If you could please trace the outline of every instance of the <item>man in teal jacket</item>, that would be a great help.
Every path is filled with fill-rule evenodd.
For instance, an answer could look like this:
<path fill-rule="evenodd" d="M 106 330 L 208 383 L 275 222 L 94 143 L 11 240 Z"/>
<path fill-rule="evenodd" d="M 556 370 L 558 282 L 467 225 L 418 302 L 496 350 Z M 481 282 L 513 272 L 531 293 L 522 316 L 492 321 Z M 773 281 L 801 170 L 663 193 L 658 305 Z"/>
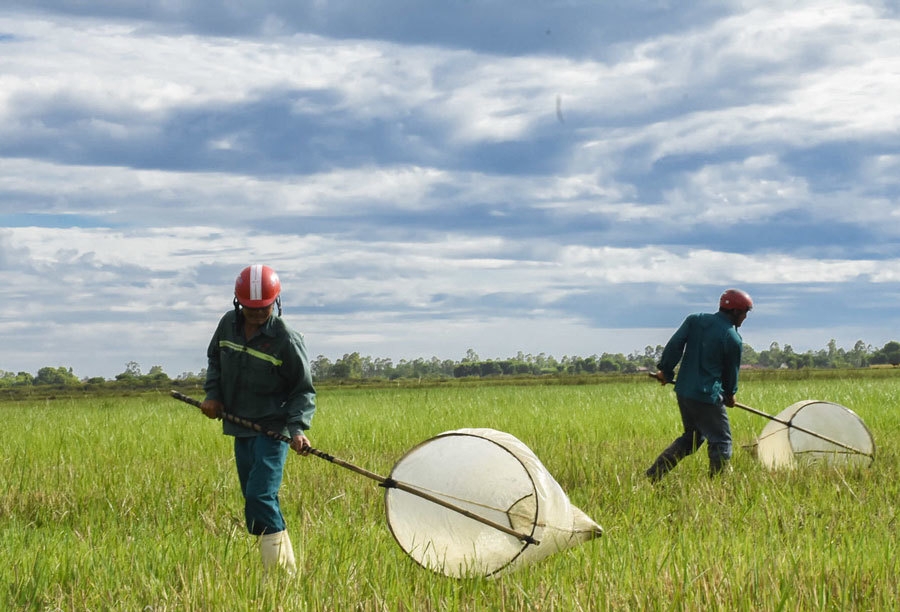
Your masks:
<path fill-rule="evenodd" d="M 714 476 L 722 470 L 732 455 L 732 440 L 726 407 L 734 407 L 737 390 L 743 340 L 737 331 L 754 305 L 748 293 L 735 289 L 728 289 L 720 297 L 718 312 L 689 315 L 667 343 L 658 364 L 656 378 L 664 385 L 674 380 L 676 366 L 681 362 L 675 389 L 684 431 L 669 447 L 664 450 L 645 473 L 651 480 L 657 481 L 686 456 L 692 453 L 706 441 L 708 445 L 709 469 L 710 476 Z"/>
<path fill-rule="evenodd" d="M 254 265 L 243 269 L 235 283 L 234 309 L 222 317 L 208 347 L 208 365 L 205 386 L 206 396 L 200 408 L 209 418 L 220 418 L 222 410 L 260 425 L 263 430 L 276 432 L 291 437 L 290 448 L 302 455 L 307 455 L 311 447 L 306 434 L 316 408 L 316 396 L 303 337 L 281 318 L 280 281 L 274 270 L 268 266 Z M 246 526 L 249 533 L 260 536 L 259 542 L 264 569 L 281 566 L 292 574 L 296 567 L 295 556 L 280 507 L 279 492 L 289 446 L 283 442 L 226 420 L 223 424 L 224 434 L 234 436 L 234 452 L 241 490 L 244 497 Z M 278 305 L 278 316 L 273 314 L 274 305 Z"/>

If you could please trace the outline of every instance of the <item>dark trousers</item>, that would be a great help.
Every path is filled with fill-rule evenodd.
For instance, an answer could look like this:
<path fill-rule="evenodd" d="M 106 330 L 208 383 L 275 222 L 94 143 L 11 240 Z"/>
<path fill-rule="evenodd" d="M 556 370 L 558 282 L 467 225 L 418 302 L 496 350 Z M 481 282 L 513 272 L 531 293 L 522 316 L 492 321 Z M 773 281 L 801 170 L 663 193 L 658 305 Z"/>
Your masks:
<path fill-rule="evenodd" d="M 254 535 L 279 532 L 285 530 L 285 522 L 279 505 L 279 491 L 283 476 L 283 470 L 289 448 L 286 443 L 264 435 L 245 437 L 235 437 L 234 449 L 237 469 L 242 493 L 245 501 L 245 519 L 248 532 Z"/>
<path fill-rule="evenodd" d="M 729 421 L 726 408 L 723 402 L 712 404 L 691 399 L 678 395 L 677 398 L 683 426 L 683 433 L 670 444 L 660 455 L 646 473 L 651 479 L 657 480 L 670 470 L 683 458 L 691 454 L 706 441 L 710 466 L 710 475 L 718 474 L 732 455 L 732 441 Z"/>

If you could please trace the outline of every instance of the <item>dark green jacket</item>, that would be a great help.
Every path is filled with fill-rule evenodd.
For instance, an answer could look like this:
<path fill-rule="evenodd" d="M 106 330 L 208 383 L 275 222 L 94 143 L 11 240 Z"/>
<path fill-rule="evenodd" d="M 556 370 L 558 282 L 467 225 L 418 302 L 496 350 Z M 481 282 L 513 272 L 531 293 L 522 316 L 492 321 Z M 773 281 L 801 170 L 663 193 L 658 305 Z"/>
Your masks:
<path fill-rule="evenodd" d="M 689 315 L 671 338 L 665 347 L 657 367 L 669 381 L 673 380 L 675 367 L 681 362 L 675 387 L 676 394 L 692 399 L 713 404 L 721 403 L 721 395 L 733 395 L 737 393 L 742 350 L 742 339 L 726 312 Z"/>
<path fill-rule="evenodd" d="M 266 429 L 292 436 L 310 428 L 310 423 L 316 408 L 316 396 L 303 336 L 289 327 L 280 317 L 273 315 L 252 339 L 245 341 L 235 311 L 230 311 L 222 317 L 207 349 L 208 363 L 205 385 L 206 398 L 222 401 L 227 412 L 258 423 Z M 254 431 L 227 421 L 223 421 L 224 434 L 236 436 L 257 435 Z"/>

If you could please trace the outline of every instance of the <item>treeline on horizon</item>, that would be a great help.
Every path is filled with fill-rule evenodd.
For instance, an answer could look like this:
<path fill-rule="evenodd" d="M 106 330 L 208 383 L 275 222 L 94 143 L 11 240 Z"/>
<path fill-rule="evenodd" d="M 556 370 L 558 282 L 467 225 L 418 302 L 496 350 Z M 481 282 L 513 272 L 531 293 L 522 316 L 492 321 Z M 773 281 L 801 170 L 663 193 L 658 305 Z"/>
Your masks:
<path fill-rule="evenodd" d="M 537 355 L 520 353 L 507 359 L 482 359 L 471 348 L 460 361 L 421 358 L 394 362 L 388 358 L 374 358 L 354 352 L 334 361 L 320 355 L 310 363 L 315 382 L 364 380 L 371 381 L 478 378 L 522 376 L 552 376 L 594 374 L 630 374 L 655 370 L 664 346 L 646 347 L 643 352 L 592 355 L 587 357 L 565 356 L 560 359 L 541 353 Z M 877 349 L 858 340 L 851 350 L 840 349 L 832 338 L 823 350 L 796 353 L 790 345 L 781 346 L 775 341 L 765 350 L 757 352 L 752 346 L 744 344 L 742 368 L 795 370 L 808 369 L 854 369 L 888 365 L 900 366 L 900 342 L 892 341 Z M 78 378 L 69 367 L 42 367 L 35 375 L 25 372 L 14 373 L 0 370 L 0 388 L 47 386 L 104 388 L 112 387 L 157 389 L 176 382 L 182 385 L 201 385 L 206 377 L 205 368 L 197 373 L 185 372 L 173 379 L 158 365 L 153 365 L 145 375 L 136 361 L 126 363 L 123 372 L 110 379 L 99 377 Z"/>

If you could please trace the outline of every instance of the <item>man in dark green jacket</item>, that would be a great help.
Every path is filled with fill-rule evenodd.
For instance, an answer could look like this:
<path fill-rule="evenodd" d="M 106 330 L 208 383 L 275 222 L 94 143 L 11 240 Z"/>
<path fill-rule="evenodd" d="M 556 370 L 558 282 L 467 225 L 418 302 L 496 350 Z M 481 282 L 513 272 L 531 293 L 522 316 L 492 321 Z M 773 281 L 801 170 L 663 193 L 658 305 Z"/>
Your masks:
<path fill-rule="evenodd" d="M 263 430 L 277 432 L 292 438 L 289 447 L 302 456 L 309 453 L 310 443 L 304 432 L 308 430 L 317 405 L 304 339 L 281 318 L 280 281 L 274 270 L 268 266 L 254 265 L 244 269 L 235 281 L 234 309 L 222 317 L 208 347 L 208 365 L 205 386 L 206 396 L 200 408 L 209 418 L 220 418 L 222 410 L 260 425 Z M 282 566 L 292 574 L 296 567 L 294 552 L 280 507 L 279 494 L 288 447 L 284 442 L 225 420 L 223 424 L 224 434 L 234 436 L 234 452 L 241 490 L 245 500 L 245 520 L 249 533 L 260 536 L 259 544 L 264 568 Z M 278 305 L 278 315 L 273 314 L 274 305 Z"/>
<path fill-rule="evenodd" d="M 667 343 L 659 362 L 656 377 L 663 385 L 674 381 L 676 365 L 681 362 L 675 389 L 684 431 L 669 447 L 664 450 L 645 473 L 651 480 L 657 481 L 686 456 L 694 452 L 705 440 L 708 444 L 709 472 L 712 477 L 722 470 L 732 455 L 732 440 L 726 407 L 734 407 L 737 390 L 743 340 L 737 331 L 754 305 L 749 295 L 741 290 L 728 289 L 720 297 L 718 312 L 689 315 Z"/>

